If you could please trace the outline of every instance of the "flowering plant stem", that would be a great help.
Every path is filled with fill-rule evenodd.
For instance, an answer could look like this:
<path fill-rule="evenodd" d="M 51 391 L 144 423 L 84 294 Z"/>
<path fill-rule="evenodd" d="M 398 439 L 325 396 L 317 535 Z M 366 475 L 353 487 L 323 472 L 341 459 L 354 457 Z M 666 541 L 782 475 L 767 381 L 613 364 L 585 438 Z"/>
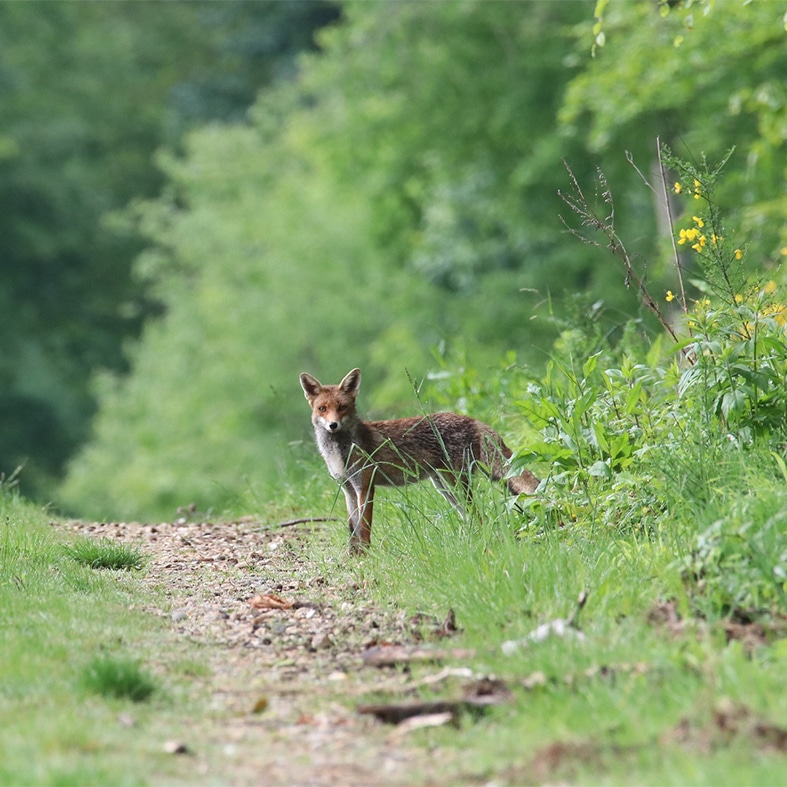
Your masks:
<path fill-rule="evenodd" d="M 627 287 L 635 286 L 643 304 L 657 319 L 663 328 L 676 344 L 681 340 L 662 312 L 656 300 L 652 297 L 645 284 L 634 268 L 629 254 L 615 228 L 615 214 L 612 194 L 604 174 L 601 170 L 597 168 L 597 181 L 602 202 L 608 206 L 608 216 L 601 217 L 585 196 L 570 165 L 564 161 L 573 189 L 573 193 L 567 194 L 559 190 L 559 197 L 580 217 L 582 227 L 588 227 L 601 233 L 606 240 L 606 247 L 623 263 L 625 270 L 625 282 Z M 603 243 L 589 237 L 573 227 L 561 216 L 561 220 L 570 232 L 584 242 L 603 248 Z"/>

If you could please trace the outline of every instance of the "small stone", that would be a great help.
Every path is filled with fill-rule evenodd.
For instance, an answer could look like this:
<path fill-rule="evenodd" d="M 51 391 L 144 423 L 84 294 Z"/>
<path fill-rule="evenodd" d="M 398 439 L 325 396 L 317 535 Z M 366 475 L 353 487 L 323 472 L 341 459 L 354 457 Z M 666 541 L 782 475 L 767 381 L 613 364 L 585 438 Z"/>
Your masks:
<path fill-rule="evenodd" d="M 188 747 L 184 742 L 173 740 L 171 740 L 164 743 L 163 747 L 163 751 L 168 754 L 179 755 L 183 755 L 191 753 Z"/>
<path fill-rule="evenodd" d="M 333 644 L 333 643 L 328 634 L 324 633 L 319 633 L 313 636 L 310 643 L 310 649 L 315 651 L 330 648 Z"/>

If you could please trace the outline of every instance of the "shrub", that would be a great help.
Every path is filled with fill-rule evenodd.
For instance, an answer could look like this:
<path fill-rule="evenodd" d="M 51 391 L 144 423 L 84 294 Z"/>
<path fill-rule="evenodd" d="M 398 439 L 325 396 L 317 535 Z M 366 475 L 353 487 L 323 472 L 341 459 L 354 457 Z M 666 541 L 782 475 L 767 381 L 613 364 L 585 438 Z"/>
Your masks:
<path fill-rule="evenodd" d="M 707 615 L 785 611 L 785 517 L 781 514 L 782 494 L 766 491 L 782 481 L 787 427 L 787 307 L 778 284 L 747 262 L 744 248 L 725 227 L 713 195 L 723 165 L 688 165 L 663 152 L 660 164 L 679 173 L 671 190 L 688 200 L 690 219 L 681 219 L 672 244 L 675 284 L 663 297 L 653 297 L 615 229 L 611 190 L 600 172 L 596 194 L 602 195 L 604 214 L 591 205 L 569 169 L 573 190 L 566 200 L 581 222 L 576 235 L 610 249 L 662 331 L 651 337 L 644 333 L 642 321 L 629 321 L 620 332 L 601 332 L 597 316 L 602 306 L 594 303 L 585 320 L 566 327 L 556 344 L 545 375 L 537 380 L 510 365 L 504 383 L 520 412 L 540 433 L 515 462 L 513 472 L 522 464 L 535 464 L 546 478 L 538 495 L 518 503 L 529 516 L 519 536 L 554 531 L 612 528 L 624 538 L 645 538 L 675 553 L 674 571 L 685 579 L 695 609 Z M 696 262 L 700 277 L 685 282 L 686 254 Z M 457 381 L 434 380 L 434 384 L 458 390 Z"/>

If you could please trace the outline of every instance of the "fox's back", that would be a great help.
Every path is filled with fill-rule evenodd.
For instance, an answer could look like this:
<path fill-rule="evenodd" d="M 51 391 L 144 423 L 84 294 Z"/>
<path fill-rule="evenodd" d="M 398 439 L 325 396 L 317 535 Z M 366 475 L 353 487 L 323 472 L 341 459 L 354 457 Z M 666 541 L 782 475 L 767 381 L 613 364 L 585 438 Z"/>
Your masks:
<path fill-rule="evenodd" d="M 458 471 L 470 468 L 475 461 L 483 460 L 491 452 L 504 450 L 500 439 L 490 427 L 469 417 L 453 413 L 438 413 L 432 415 L 381 421 L 359 423 L 356 435 L 358 446 L 380 467 L 381 473 L 378 483 L 400 484 L 414 479 L 428 476 L 439 470 L 449 470 Z"/>

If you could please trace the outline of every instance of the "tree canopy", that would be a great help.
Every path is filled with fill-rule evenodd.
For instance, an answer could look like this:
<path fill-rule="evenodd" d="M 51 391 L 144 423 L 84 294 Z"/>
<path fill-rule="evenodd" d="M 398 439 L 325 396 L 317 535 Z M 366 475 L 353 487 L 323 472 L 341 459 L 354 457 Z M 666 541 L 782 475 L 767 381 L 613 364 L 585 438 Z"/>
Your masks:
<path fill-rule="evenodd" d="M 130 280 L 162 307 L 162 315 L 145 319 L 142 337 L 131 353 L 131 375 L 103 374 L 93 438 L 73 463 L 61 497 L 67 506 L 121 516 L 168 511 L 178 504 L 221 506 L 244 492 L 280 482 L 276 467 L 297 462 L 300 452 L 290 444 L 308 436 L 308 419 L 296 380 L 304 368 L 328 381 L 360 364 L 373 395 L 368 404 L 391 412 L 413 406 L 407 372 L 419 380 L 435 362 L 434 351 L 484 367 L 507 350 L 536 365 L 546 357 L 555 331 L 550 318 L 568 319 L 577 292 L 611 328 L 624 316 L 640 314 L 636 294 L 615 286 L 622 274 L 592 247 L 577 243 L 559 219 L 566 210 L 557 193 L 569 183 L 563 160 L 583 183 L 600 165 L 618 196 L 616 220 L 636 236 L 638 257 L 650 282 L 659 282 L 663 226 L 639 174 L 651 177 L 657 136 L 688 156 L 716 156 L 734 146 L 725 205 L 742 218 L 765 264 L 776 265 L 785 240 L 783 177 L 785 38 L 782 22 L 770 4 L 720 4 L 688 25 L 685 13 L 662 16 L 652 2 L 610 3 L 604 15 L 605 46 L 590 57 L 594 20 L 585 2 L 494 3 L 466 0 L 434 4 L 344 3 L 341 21 L 319 32 L 319 51 L 302 57 L 297 77 L 265 88 L 245 122 L 214 123 L 190 132 L 179 149 L 159 157 L 163 187 L 159 198 L 136 203 L 125 215 L 146 241 Z"/>
<path fill-rule="evenodd" d="M 295 52 L 313 45 L 313 29 L 336 18 L 336 6 L 320 3 L 97 3 L 61 2 L 53 4 L 5 3 L 0 6 L 0 322 L 5 347 L 0 362 L 0 472 L 11 473 L 18 463 L 27 463 L 21 479 L 28 492 L 47 495 L 70 453 L 86 438 L 95 405 L 90 380 L 97 369 L 127 372 L 126 341 L 138 335 L 143 322 L 161 309 L 142 280 L 132 274 L 132 263 L 143 247 L 143 239 L 115 216 L 132 201 L 157 195 L 164 181 L 153 154 L 163 146 L 176 147 L 184 130 L 212 121 L 241 122 L 260 88 L 294 72 Z"/>

